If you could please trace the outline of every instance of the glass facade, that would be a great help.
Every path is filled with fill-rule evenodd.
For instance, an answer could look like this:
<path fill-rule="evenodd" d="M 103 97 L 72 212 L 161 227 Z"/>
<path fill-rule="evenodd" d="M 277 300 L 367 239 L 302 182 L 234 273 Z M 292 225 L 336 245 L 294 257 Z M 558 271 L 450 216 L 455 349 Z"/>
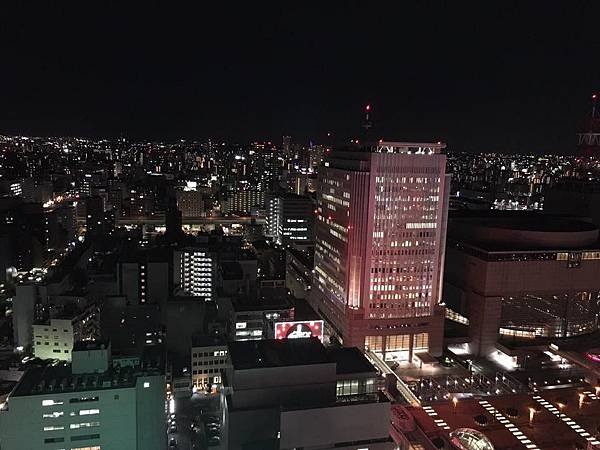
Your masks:
<path fill-rule="evenodd" d="M 597 329 L 600 300 L 600 292 L 583 292 L 558 294 L 510 296 L 502 298 L 502 313 L 501 326 L 503 335 L 511 335 L 519 337 L 566 337 L 589 333 Z"/>

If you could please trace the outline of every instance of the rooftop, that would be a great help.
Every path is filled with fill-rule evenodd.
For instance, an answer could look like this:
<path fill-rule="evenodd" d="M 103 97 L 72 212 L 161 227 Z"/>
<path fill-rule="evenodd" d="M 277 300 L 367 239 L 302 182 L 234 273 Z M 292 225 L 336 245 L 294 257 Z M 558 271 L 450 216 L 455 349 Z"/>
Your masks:
<path fill-rule="evenodd" d="M 229 343 L 229 351 L 233 367 L 237 370 L 282 367 L 301 365 L 324 364 L 331 362 L 328 354 L 326 350 L 319 340 L 315 338 L 309 339 L 293 339 L 271 340 L 243 341 L 237 341 Z"/>
<path fill-rule="evenodd" d="M 239 370 L 268 367 L 286 367 L 290 366 L 335 363 L 337 374 L 366 373 L 374 373 L 375 369 L 358 348 L 325 348 L 317 338 L 308 339 L 288 339 L 274 340 L 242 341 L 230 342 L 229 347 L 233 368 Z"/>
<path fill-rule="evenodd" d="M 483 433 L 497 449 L 522 448 L 553 450 L 562 450 L 574 447 L 575 442 L 583 448 L 600 448 L 600 442 L 595 439 L 597 431 L 597 418 L 600 414 L 600 402 L 591 389 L 557 389 L 542 392 L 538 394 L 522 394 L 459 399 L 455 407 L 451 401 L 438 402 L 422 408 L 408 408 L 418 424 L 431 440 L 439 436 L 448 439 L 449 434 L 456 429 L 467 427 Z M 530 422 L 530 414 L 534 415 Z M 589 441 L 591 446 L 587 447 Z"/>
<path fill-rule="evenodd" d="M 327 349 L 330 360 L 336 362 L 336 374 L 376 373 L 376 370 L 359 349 L 355 347 L 335 347 Z"/>
<path fill-rule="evenodd" d="M 600 249 L 598 226 L 581 219 L 533 212 L 460 210 L 451 212 L 448 225 L 448 239 L 451 244 L 453 241 L 489 252 L 578 250 L 595 249 Z"/>
<path fill-rule="evenodd" d="M 203 334 L 204 335 L 196 335 L 192 337 L 192 347 L 201 347 L 222 346 L 227 345 L 226 339 L 220 336 L 211 336 Z"/>
<path fill-rule="evenodd" d="M 287 295 L 283 296 L 276 295 L 278 296 L 264 296 L 259 298 L 245 297 L 236 298 L 232 299 L 232 303 L 233 307 L 236 312 L 251 311 L 274 310 L 289 309 L 294 308 L 289 298 Z"/>
<path fill-rule="evenodd" d="M 106 389 L 126 388 L 135 386 L 137 376 L 160 373 L 158 369 L 149 369 L 142 371 L 130 367 L 112 368 L 107 372 L 96 374 L 72 374 L 70 365 L 61 365 L 55 366 L 49 365 L 44 367 L 36 367 L 29 370 L 25 373 L 10 395 L 14 397 L 19 396 L 42 395 L 53 393 L 74 392 L 79 392 Z"/>

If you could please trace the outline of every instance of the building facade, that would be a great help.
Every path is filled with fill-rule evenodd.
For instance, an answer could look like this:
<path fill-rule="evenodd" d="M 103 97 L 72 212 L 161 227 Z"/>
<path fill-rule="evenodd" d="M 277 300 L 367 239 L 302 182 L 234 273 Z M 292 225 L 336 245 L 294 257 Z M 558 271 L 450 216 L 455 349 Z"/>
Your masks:
<path fill-rule="evenodd" d="M 191 358 L 192 372 L 192 382 L 193 386 L 200 390 L 205 390 L 209 389 L 214 385 L 220 385 L 223 380 L 223 375 L 230 366 L 227 342 L 223 339 L 203 336 L 192 338 Z"/>
<path fill-rule="evenodd" d="M 493 352 L 500 337 L 511 339 L 532 339 L 538 337 L 560 338 L 590 333 L 597 330 L 600 310 L 600 251 L 598 228 L 590 223 L 548 215 L 524 214 L 513 212 L 509 215 L 474 212 L 455 216 L 450 220 L 444 293 L 449 308 L 467 320 L 469 325 L 470 351 L 475 354 L 486 356 Z"/>
<path fill-rule="evenodd" d="M 277 244 L 287 246 L 303 246 L 310 245 L 313 240 L 314 208 L 312 201 L 308 197 L 287 193 L 277 195 L 270 199 L 268 209 L 266 224 L 267 235 L 271 237 Z"/>
<path fill-rule="evenodd" d="M 74 336 L 73 324 L 71 319 L 51 319 L 49 324 L 33 324 L 33 341 L 34 357 L 42 359 L 56 359 L 66 361 L 71 361 L 71 353 L 73 348 Z"/>
<path fill-rule="evenodd" d="M 216 259 L 212 253 L 204 249 L 190 248 L 174 251 L 174 283 L 178 287 L 180 292 L 184 295 L 200 297 L 207 301 L 213 299 L 214 283 L 216 275 Z"/>
<path fill-rule="evenodd" d="M 414 354 L 428 352 L 438 356 L 442 348 L 444 311 L 440 304 L 449 185 L 449 177 L 445 172 L 446 158 L 442 151 L 445 144 L 380 142 L 374 145 L 331 152 L 319 172 L 315 252 L 315 272 L 310 300 L 313 307 L 326 319 L 334 334 L 346 345 L 368 349 L 386 358 L 412 362 Z"/>
<path fill-rule="evenodd" d="M 261 210 L 265 208 L 265 198 L 266 198 L 264 190 L 241 190 L 230 195 L 229 199 L 223 202 L 222 208 L 224 214 L 235 214 L 248 215 L 255 209 Z"/>
<path fill-rule="evenodd" d="M 4 450 L 66 449 L 77 450 L 162 450 L 166 449 L 165 416 L 165 376 L 161 371 L 146 364 L 133 367 L 116 367 L 111 364 L 109 347 L 96 346 L 96 342 L 88 342 L 80 346 L 76 345 L 73 352 L 73 364 L 33 368 L 27 371 L 13 390 L 0 410 L 0 439 Z"/>
<path fill-rule="evenodd" d="M 222 441 L 227 441 L 226 449 L 239 450 L 246 448 L 291 450 L 295 449 L 318 450 L 392 450 L 398 448 L 389 435 L 390 413 L 390 402 L 378 389 L 377 372 L 357 348 L 325 348 L 317 339 L 286 339 L 277 341 L 235 342 L 230 344 L 232 367 L 230 375 L 226 380 L 226 388 L 232 392 L 225 398 L 225 435 Z"/>
<path fill-rule="evenodd" d="M 165 301 L 169 294 L 169 262 L 153 261 L 147 258 L 140 258 L 140 261 L 122 261 L 117 264 L 117 279 L 118 293 L 127 297 L 127 301 L 132 305 L 143 304 L 159 304 Z"/>
<path fill-rule="evenodd" d="M 181 212 L 183 218 L 198 218 L 204 216 L 204 205 L 201 191 L 185 189 L 187 190 L 181 190 L 176 192 L 177 206 Z"/>

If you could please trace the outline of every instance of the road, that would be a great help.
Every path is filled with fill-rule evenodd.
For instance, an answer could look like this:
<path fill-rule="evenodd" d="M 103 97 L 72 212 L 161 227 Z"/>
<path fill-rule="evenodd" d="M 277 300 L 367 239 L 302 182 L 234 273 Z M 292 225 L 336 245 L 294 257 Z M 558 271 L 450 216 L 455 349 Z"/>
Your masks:
<path fill-rule="evenodd" d="M 265 224 L 265 218 L 261 217 L 252 217 L 248 216 L 230 217 L 213 217 L 191 218 L 182 218 L 182 225 L 219 225 L 250 224 L 254 220 L 256 224 Z M 165 217 L 156 215 L 158 216 L 116 217 L 116 225 L 122 226 L 129 225 L 133 226 L 138 225 L 142 225 L 165 226 Z M 85 218 L 78 218 L 78 223 L 81 225 L 85 225 Z"/>

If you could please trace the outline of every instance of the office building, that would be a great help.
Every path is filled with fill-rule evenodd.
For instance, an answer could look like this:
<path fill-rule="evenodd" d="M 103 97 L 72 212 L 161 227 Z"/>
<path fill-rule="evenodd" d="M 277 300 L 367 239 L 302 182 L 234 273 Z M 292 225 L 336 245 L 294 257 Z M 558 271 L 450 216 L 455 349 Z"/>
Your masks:
<path fill-rule="evenodd" d="M 230 388 L 231 394 L 226 397 L 225 419 L 227 448 L 231 450 L 275 448 L 285 450 L 299 449 L 392 450 L 397 448 L 389 436 L 390 416 L 390 401 L 377 389 L 377 372 L 357 348 L 335 348 L 327 349 L 316 339 L 284 339 L 247 342 L 235 342 L 230 344 L 231 374 L 226 380 L 226 389 Z"/>
<path fill-rule="evenodd" d="M 0 438 L 3 450 L 69 449 L 74 450 L 162 450 L 166 449 L 165 416 L 165 383 L 164 370 L 158 356 L 146 356 L 136 364 L 130 359 L 123 361 L 111 358 L 110 346 L 107 342 L 89 341 L 76 343 L 72 353 L 72 365 L 64 364 L 29 369 L 17 384 L 0 410 Z"/>
<path fill-rule="evenodd" d="M 223 376 L 230 367 L 227 342 L 223 339 L 219 337 L 201 335 L 192 337 L 191 357 L 192 375 L 192 383 L 195 388 L 199 390 L 206 390 L 221 384 L 223 380 Z"/>
<path fill-rule="evenodd" d="M 41 204 L 23 202 L 20 198 L 12 197 L 0 198 L 0 271 L 1 269 L 0 279 L 4 280 L 7 275 L 7 270 L 14 272 L 14 269 L 21 271 L 26 271 L 36 267 L 42 267 L 47 260 L 47 238 L 46 223 L 43 209 Z"/>
<path fill-rule="evenodd" d="M 255 210 L 263 210 L 265 207 L 265 192 L 262 190 L 242 190 L 230 194 L 229 198 L 222 203 L 222 210 L 224 214 L 229 214 L 250 215 Z"/>
<path fill-rule="evenodd" d="M 63 250 L 72 242 L 77 238 L 77 229 L 75 208 L 69 205 L 61 205 L 49 208 L 44 211 L 47 234 L 47 244 L 48 250 Z"/>
<path fill-rule="evenodd" d="M 113 211 L 105 211 L 105 199 L 100 196 L 92 196 L 86 198 L 85 202 L 86 208 L 86 237 L 93 238 L 98 238 L 112 234 L 115 224 L 115 217 Z"/>
<path fill-rule="evenodd" d="M 413 362 L 413 356 L 420 353 L 441 354 L 444 312 L 440 304 L 449 182 L 445 172 L 446 157 L 442 152 L 445 144 L 386 142 L 372 145 L 331 152 L 319 171 L 315 252 L 315 272 L 310 300 L 314 308 L 327 320 L 334 334 L 345 345 L 368 349 L 388 359 Z"/>
<path fill-rule="evenodd" d="M 267 235 L 271 237 L 273 241 L 280 245 L 289 246 L 293 245 L 300 246 L 304 246 L 312 244 L 313 240 L 314 206 L 310 198 L 289 193 L 284 193 L 271 198 L 269 202 L 267 219 L 266 224 Z"/>
<path fill-rule="evenodd" d="M 468 212 L 453 213 L 448 229 L 448 243 L 444 284 L 444 296 L 451 313 L 457 313 L 456 317 L 469 325 L 470 352 L 486 356 L 494 351 L 498 338 L 532 339 L 536 337 L 560 338 L 589 333 L 597 330 L 600 299 L 600 248 L 598 227 L 588 222 L 560 217 L 532 213 Z"/>
<path fill-rule="evenodd" d="M 295 317 L 295 310 L 290 300 L 286 295 L 256 298 L 236 298 L 232 300 L 232 328 L 233 334 L 232 339 L 238 341 L 270 339 L 275 337 L 274 333 L 275 323 L 283 321 L 293 321 Z"/>
<path fill-rule="evenodd" d="M 204 205 L 201 191 L 188 189 L 176 191 L 177 207 L 181 212 L 183 218 L 198 218 L 204 216 Z"/>
<path fill-rule="evenodd" d="M 204 248 L 188 247 L 174 252 L 174 283 L 180 295 L 184 295 L 198 297 L 207 301 L 212 300 L 213 296 L 216 277 L 216 258 L 211 252 Z"/>
<path fill-rule="evenodd" d="M 166 255 L 162 258 L 160 254 L 155 257 L 150 254 L 138 254 L 124 259 L 117 264 L 117 278 L 118 294 L 126 297 L 129 304 L 160 304 L 164 302 L 169 295 L 169 265 L 168 261 L 162 259 L 166 259 Z"/>
<path fill-rule="evenodd" d="M 74 340 L 74 333 L 72 319 L 51 319 L 48 324 L 33 324 L 33 343 L 34 357 L 42 359 L 56 359 L 64 361 L 71 361 L 72 352 Z"/>

